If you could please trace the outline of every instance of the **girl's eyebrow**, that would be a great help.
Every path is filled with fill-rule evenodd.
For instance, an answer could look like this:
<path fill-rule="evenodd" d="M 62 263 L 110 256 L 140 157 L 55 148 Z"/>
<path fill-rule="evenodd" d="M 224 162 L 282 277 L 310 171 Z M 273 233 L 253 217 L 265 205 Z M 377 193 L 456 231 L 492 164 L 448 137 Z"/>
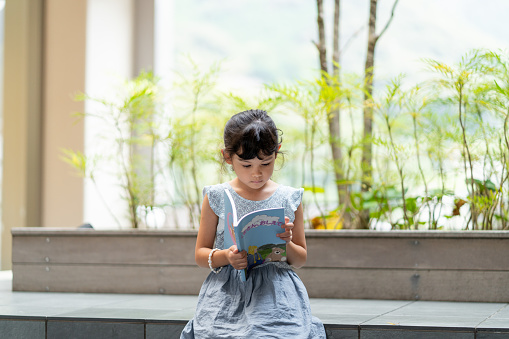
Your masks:
<path fill-rule="evenodd" d="M 272 161 L 274 159 L 274 155 L 269 155 L 271 156 L 268 156 L 262 159 L 255 158 L 249 159 L 243 159 L 239 157 L 239 161 L 249 163 L 255 159 L 257 159 L 263 162 L 264 161 Z"/>
<path fill-rule="evenodd" d="M 266 161 L 270 161 L 274 160 L 274 155 L 269 155 L 271 156 L 268 156 L 262 159 L 258 159 L 263 162 Z"/>
<path fill-rule="evenodd" d="M 269 155 L 262 159 L 259 160 L 263 161 L 270 160 L 274 160 L 274 154 L 270 154 L 272 155 Z"/>
<path fill-rule="evenodd" d="M 270 161 L 274 160 L 274 156 L 270 156 L 266 157 L 260 160 L 263 161 Z"/>

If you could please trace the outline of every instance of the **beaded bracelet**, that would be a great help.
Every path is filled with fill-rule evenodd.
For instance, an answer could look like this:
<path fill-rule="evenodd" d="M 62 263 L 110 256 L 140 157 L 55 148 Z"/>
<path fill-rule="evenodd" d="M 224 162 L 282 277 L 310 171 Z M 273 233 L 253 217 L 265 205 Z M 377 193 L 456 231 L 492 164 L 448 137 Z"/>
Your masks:
<path fill-rule="evenodd" d="M 222 270 L 222 267 L 217 268 L 213 268 L 212 265 L 212 256 L 215 251 L 219 251 L 221 249 L 215 248 L 211 250 L 208 257 L 208 263 L 211 270 L 213 272 L 217 274 L 218 273 Z"/>

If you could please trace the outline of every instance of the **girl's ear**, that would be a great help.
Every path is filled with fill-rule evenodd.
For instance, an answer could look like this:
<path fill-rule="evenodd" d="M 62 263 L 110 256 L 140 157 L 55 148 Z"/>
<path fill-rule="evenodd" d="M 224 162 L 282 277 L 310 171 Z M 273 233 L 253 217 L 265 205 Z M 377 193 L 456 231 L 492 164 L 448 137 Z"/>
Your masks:
<path fill-rule="evenodd" d="M 221 149 L 221 152 L 226 163 L 231 165 L 232 164 L 232 160 L 230 156 L 227 153 L 226 154 L 224 149 Z"/>

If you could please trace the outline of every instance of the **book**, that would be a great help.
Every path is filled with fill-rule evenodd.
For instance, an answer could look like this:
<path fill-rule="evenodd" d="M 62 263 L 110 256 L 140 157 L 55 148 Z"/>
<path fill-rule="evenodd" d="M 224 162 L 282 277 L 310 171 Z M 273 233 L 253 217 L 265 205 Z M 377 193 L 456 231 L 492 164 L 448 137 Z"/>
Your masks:
<path fill-rule="evenodd" d="M 229 249 L 232 245 L 236 245 L 239 251 L 245 250 L 247 253 L 248 267 L 241 271 L 241 280 L 246 281 L 249 276 L 250 271 L 257 266 L 270 261 L 286 261 L 287 257 L 286 252 L 286 242 L 276 235 L 285 231 L 281 226 L 285 224 L 284 207 L 257 210 L 249 213 L 238 219 L 237 212 L 233 198 L 228 189 L 225 189 L 224 198 L 225 209 L 224 240 L 224 249 Z"/>

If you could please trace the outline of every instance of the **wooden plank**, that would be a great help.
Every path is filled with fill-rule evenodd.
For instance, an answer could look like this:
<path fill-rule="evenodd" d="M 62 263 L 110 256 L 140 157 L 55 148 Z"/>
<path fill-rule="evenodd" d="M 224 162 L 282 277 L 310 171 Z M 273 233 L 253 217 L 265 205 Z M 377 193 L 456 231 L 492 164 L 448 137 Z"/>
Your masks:
<path fill-rule="evenodd" d="M 440 230 L 420 231 L 395 230 L 387 231 L 357 230 L 316 230 L 306 229 L 306 238 L 328 238 L 332 237 L 353 238 L 405 238 L 409 239 L 418 238 L 424 238 L 428 239 L 437 238 L 480 239 L 485 238 L 490 238 L 509 239 L 509 231 L 444 231 Z M 197 230 L 153 229 L 122 229 L 102 230 L 67 228 L 35 227 L 19 227 L 11 229 L 13 236 L 62 236 L 74 235 L 87 236 L 95 236 L 99 234 L 103 236 L 135 235 L 140 237 L 167 236 L 176 237 L 194 235 L 196 238 Z"/>
<path fill-rule="evenodd" d="M 313 268 L 305 267 L 296 271 L 306 287 L 310 297 L 317 298 L 334 298 L 357 299 L 382 299 L 413 300 L 417 291 L 412 289 L 412 285 L 408 282 L 414 271 L 382 269 L 347 269 L 325 268 Z"/>
<path fill-rule="evenodd" d="M 192 235 L 185 237 L 139 237 L 135 235 L 125 236 L 111 236 L 105 237 L 99 235 L 95 236 L 60 236 L 56 237 L 34 236 L 13 237 L 13 263 L 58 263 L 89 264 L 93 263 L 102 264 L 143 264 L 152 265 L 156 264 L 179 265 L 195 265 L 194 251 L 196 238 Z"/>
<path fill-rule="evenodd" d="M 371 299 L 421 300 L 480 302 L 509 302 L 509 272 L 495 271 L 424 270 L 360 269 L 303 268 L 296 271 L 306 286 L 310 297 L 319 298 Z M 207 269 L 186 266 L 172 267 L 113 265 L 94 266 L 88 265 L 48 265 L 19 264 L 13 267 L 13 290 L 18 291 L 84 292 L 99 293 L 136 293 L 190 295 L 196 295 L 209 272 Z"/>
<path fill-rule="evenodd" d="M 315 267 L 362 268 L 438 269 L 509 270 L 509 238 L 483 238 L 479 239 L 469 238 L 376 238 L 368 237 L 358 238 L 333 236 L 325 238 L 321 237 L 311 237 L 308 241 L 308 259 L 307 266 Z M 195 234 L 191 233 L 186 236 L 138 236 L 134 234 L 105 236 L 101 235 L 74 236 L 70 232 L 69 235 L 49 237 L 43 236 L 13 236 L 13 263 L 72 263 L 89 264 L 93 263 L 104 264 L 143 264 L 194 265 Z"/>
<path fill-rule="evenodd" d="M 476 302 L 509 302 L 509 271 L 471 271 L 449 270 L 405 270 L 383 269 L 346 269 L 314 268 L 303 268 L 296 271 L 306 286 L 310 297 L 321 298 L 372 299 L 455 301 Z"/>
<path fill-rule="evenodd" d="M 316 267 L 359 268 L 444 269 L 493 270 L 509 270 L 509 239 L 485 238 L 479 239 L 463 238 L 357 238 L 327 237 L 329 238 L 313 238 L 307 239 L 308 251 L 308 260 L 306 266 Z"/>
<path fill-rule="evenodd" d="M 410 232 L 311 232 L 308 238 L 308 261 L 305 267 L 297 271 L 307 286 L 310 296 L 320 298 L 356 298 L 379 299 L 509 302 L 509 232 L 480 233 L 477 237 L 476 232 L 450 233 L 444 232 L 441 238 L 438 233 Z M 32 232 L 26 230 L 13 232 L 13 290 L 36 291 L 134 293 L 197 294 L 209 270 L 197 267 L 194 258 L 196 232 L 181 232 L 115 231 L 103 232 L 74 230 L 56 231 L 43 231 L 37 230 Z"/>
<path fill-rule="evenodd" d="M 131 236 L 135 235 L 139 237 L 157 237 L 162 236 L 181 237 L 186 237 L 194 235 L 196 238 L 197 230 L 187 230 L 165 229 L 134 229 L 130 228 L 126 229 L 121 229 L 99 230 L 83 228 L 63 228 L 41 227 L 18 227 L 11 230 L 13 236 L 51 236 L 49 237 L 58 236 L 100 236 L 104 237 L 113 236 Z"/>
<path fill-rule="evenodd" d="M 306 230 L 306 238 L 328 238 L 332 237 L 355 238 L 369 238 L 373 239 L 378 238 L 400 238 L 405 239 L 422 238 L 431 239 L 435 238 L 480 239 L 490 238 L 509 239 L 509 231 L 500 230 L 486 231 L 452 231 L 434 230 L 420 231 L 398 230 L 384 231 L 362 230 Z"/>
<path fill-rule="evenodd" d="M 195 266 L 191 267 L 184 266 L 176 267 L 163 267 L 116 265 L 93 266 L 89 265 L 51 265 L 47 266 L 41 265 L 26 264 L 13 266 L 13 291 L 20 291 L 53 292 L 126 293 L 159 294 L 197 295 L 205 278 L 209 274 L 210 270 Z"/>

